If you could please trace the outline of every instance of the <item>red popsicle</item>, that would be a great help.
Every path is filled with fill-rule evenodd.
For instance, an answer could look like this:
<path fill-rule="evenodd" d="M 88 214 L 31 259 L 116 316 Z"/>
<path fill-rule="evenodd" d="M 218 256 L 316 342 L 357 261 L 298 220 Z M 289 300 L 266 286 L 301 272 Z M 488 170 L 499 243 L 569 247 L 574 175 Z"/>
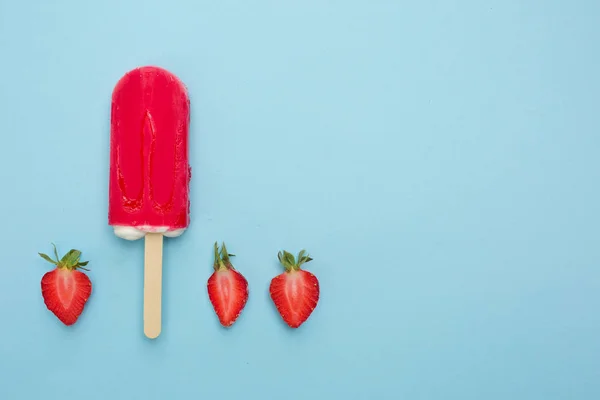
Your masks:
<path fill-rule="evenodd" d="M 144 331 L 147 337 L 155 338 L 161 333 L 162 236 L 175 237 L 181 235 L 189 225 L 189 184 L 191 173 L 188 158 L 188 139 L 190 115 L 189 100 L 186 88 L 176 76 L 162 68 L 154 67 L 140 67 L 129 72 L 117 83 L 112 96 L 110 155 L 109 207 L 108 214 L 109 222 L 117 236 L 129 240 L 145 239 Z"/>

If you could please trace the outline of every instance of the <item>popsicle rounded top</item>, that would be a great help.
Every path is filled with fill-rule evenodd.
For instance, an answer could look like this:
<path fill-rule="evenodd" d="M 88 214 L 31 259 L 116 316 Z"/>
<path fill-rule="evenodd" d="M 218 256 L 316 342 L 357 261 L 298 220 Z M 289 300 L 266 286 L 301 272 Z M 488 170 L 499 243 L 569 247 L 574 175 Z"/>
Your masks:
<path fill-rule="evenodd" d="M 180 236 L 189 225 L 189 185 L 191 174 L 188 157 L 188 142 L 190 115 L 189 97 L 185 86 L 174 74 L 160 67 L 146 66 L 127 72 L 117 83 L 112 95 L 108 219 L 116 235 L 127 240 L 141 239 L 148 232 L 159 232 L 171 237 Z"/>

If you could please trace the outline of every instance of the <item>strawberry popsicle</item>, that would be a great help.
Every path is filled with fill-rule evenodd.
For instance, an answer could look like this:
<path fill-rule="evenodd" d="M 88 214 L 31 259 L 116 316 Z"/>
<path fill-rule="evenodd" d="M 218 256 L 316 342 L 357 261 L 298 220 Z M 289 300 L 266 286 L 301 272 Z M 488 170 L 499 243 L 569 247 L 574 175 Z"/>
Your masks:
<path fill-rule="evenodd" d="M 144 331 L 147 337 L 154 338 L 160 335 L 162 275 L 162 236 L 173 237 L 181 235 L 189 225 L 189 184 L 191 172 L 188 160 L 188 138 L 190 114 L 187 90 L 180 80 L 170 72 L 158 67 L 141 67 L 128 72 L 118 82 L 112 94 L 110 153 L 110 171 L 108 220 L 118 237 L 128 240 L 145 238 Z"/>

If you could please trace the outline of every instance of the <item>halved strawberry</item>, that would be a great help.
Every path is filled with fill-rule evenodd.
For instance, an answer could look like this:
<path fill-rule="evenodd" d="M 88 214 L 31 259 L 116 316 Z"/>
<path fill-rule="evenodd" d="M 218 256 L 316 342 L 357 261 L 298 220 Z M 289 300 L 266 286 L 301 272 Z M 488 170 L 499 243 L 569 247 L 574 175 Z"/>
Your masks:
<path fill-rule="evenodd" d="M 214 245 L 214 271 L 208 280 L 207 287 L 209 298 L 221 324 L 226 327 L 231 326 L 237 319 L 246 304 L 248 297 L 248 283 L 244 276 L 236 270 L 231 263 L 229 257 L 234 255 L 228 253 L 224 244 L 222 244 L 220 253 L 216 242 Z"/>
<path fill-rule="evenodd" d="M 285 269 L 285 272 L 272 279 L 270 286 L 270 295 L 278 311 L 286 323 L 292 328 L 297 328 L 307 320 L 317 305 L 319 299 L 320 291 L 319 283 L 317 277 L 311 273 L 301 269 L 301 265 L 312 260 L 303 249 L 298 255 L 297 263 L 293 255 L 287 251 L 279 252 L 278 255 L 279 260 Z"/>
<path fill-rule="evenodd" d="M 38 253 L 43 258 L 57 267 L 53 270 L 46 273 L 41 280 L 41 288 L 44 301 L 48 309 L 52 312 L 66 325 L 71 325 L 75 323 L 82 312 L 92 290 L 92 285 L 90 280 L 86 274 L 76 269 L 82 269 L 86 270 L 84 266 L 88 264 L 88 261 L 80 262 L 81 252 L 77 250 L 72 249 L 59 260 L 58 254 L 54 244 L 55 261 L 45 254 Z"/>

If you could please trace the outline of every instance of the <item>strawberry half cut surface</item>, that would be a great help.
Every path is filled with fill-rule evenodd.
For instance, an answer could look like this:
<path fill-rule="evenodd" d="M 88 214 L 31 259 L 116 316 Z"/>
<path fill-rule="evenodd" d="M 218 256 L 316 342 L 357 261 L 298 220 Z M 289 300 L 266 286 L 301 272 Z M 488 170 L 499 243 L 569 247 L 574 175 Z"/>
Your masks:
<path fill-rule="evenodd" d="M 235 269 L 231 263 L 230 257 L 234 255 L 228 253 L 224 242 L 219 253 L 217 242 L 214 245 L 214 271 L 208 280 L 207 285 L 208 295 L 217 316 L 221 324 L 226 327 L 230 327 L 234 323 L 241 313 L 248 299 L 248 283 L 244 276 Z"/>
<path fill-rule="evenodd" d="M 280 263 L 285 267 L 285 272 L 273 278 L 270 285 L 270 295 L 279 313 L 288 326 L 292 328 L 297 328 L 307 320 L 317 305 L 319 299 L 320 291 L 319 283 L 317 277 L 311 273 L 301 269 L 301 265 L 312 260 L 306 253 L 304 249 L 298 254 L 297 261 L 291 253 L 285 251 L 279 252 L 278 256 Z"/>
<path fill-rule="evenodd" d="M 88 261 L 80 262 L 81 252 L 78 250 L 72 249 L 59 260 L 58 253 L 53 243 L 55 259 L 50 258 L 47 254 L 39 253 L 42 258 L 56 266 L 56 268 L 46 273 L 41 280 L 41 286 L 42 294 L 46 307 L 62 322 L 66 325 L 73 325 L 77 320 L 81 314 L 87 301 L 91 295 L 92 285 L 88 276 L 78 269 L 87 270 L 83 267 L 87 265 Z"/>

